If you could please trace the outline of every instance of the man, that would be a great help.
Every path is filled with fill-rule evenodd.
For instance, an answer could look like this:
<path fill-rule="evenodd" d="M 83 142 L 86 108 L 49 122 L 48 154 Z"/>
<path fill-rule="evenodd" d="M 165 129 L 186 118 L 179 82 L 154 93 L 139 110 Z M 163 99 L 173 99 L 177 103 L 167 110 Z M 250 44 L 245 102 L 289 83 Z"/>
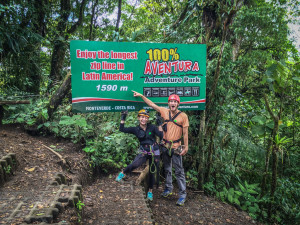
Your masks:
<path fill-rule="evenodd" d="M 186 114 L 177 110 L 180 103 L 180 99 L 179 96 L 174 94 L 169 96 L 168 103 L 169 109 L 162 107 L 158 106 L 150 100 L 141 94 L 137 92 L 133 91 L 135 97 L 141 97 L 145 103 L 161 114 L 165 122 L 163 126 L 164 130 L 163 139 L 162 155 L 165 172 L 166 179 L 164 192 L 161 194 L 163 197 L 167 197 L 171 195 L 173 190 L 172 179 L 172 163 L 175 169 L 175 174 L 177 182 L 179 189 L 179 198 L 176 204 L 180 206 L 183 206 L 186 199 L 186 184 L 184 171 L 182 162 L 182 158 L 188 151 L 188 131 L 189 123 L 188 118 Z M 185 147 L 182 150 L 181 145 L 181 140 L 182 134 Z"/>

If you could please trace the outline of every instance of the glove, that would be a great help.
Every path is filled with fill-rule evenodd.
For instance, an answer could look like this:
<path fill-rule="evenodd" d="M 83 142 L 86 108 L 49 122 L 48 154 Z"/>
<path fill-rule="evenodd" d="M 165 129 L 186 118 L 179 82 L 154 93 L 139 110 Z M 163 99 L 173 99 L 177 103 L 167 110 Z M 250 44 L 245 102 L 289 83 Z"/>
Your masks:
<path fill-rule="evenodd" d="M 161 126 L 164 122 L 164 120 L 160 115 L 160 113 L 156 113 L 156 124 L 157 126 Z"/>
<path fill-rule="evenodd" d="M 126 118 L 128 113 L 128 110 L 124 111 L 122 111 L 121 114 L 121 120 L 125 121 Z"/>

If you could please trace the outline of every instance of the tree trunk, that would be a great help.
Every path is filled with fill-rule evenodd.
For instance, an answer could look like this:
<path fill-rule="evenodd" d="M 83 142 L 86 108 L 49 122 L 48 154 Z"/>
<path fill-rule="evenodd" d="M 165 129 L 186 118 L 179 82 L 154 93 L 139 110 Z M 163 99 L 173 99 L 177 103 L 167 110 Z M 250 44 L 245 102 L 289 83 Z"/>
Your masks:
<path fill-rule="evenodd" d="M 50 77 L 51 83 L 48 89 L 52 88 L 57 82 L 61 81 L 62 77 L 62 71 L 64 63 L 65 55 L 65 53 L 67 49 L 67 47 L 64 41 L 58 40 L 56 40 L 54 44 L 52 56 L 51 61 L 51 66 Z"/>
<path fill-rule="evenodd" d="M 271 189 L 271 193 L 270 198 L 271 200 L 268 207 L 268 219 L 271 220 L 271 218 L 273 211 L 272 206 L 273 206 L 272 202 L 274 199 L 274 195 L 276 190 L 277 184 L 277 168 L 278 160 L 277 151 L 277 147 L 274 143 L 272 146 L 272 172 Z M 273 142 L 275 139 L 276 134 L 277 136 L 278 130 L 278 122 L 279 121 L 275 122 L 274 129 Z"/>
<path fill-rule="evenodd" d="M 0 125 L 2 125 L 2 121 L 4 117 L 4 109 L 2 105 L 0 105 Z"/>
<path fill-rule="evenodd" d="M 198 153 L 198 157 L 197 155 L 199 165 L 198 166 L 198 189 L 203 191 L 204 187 L 203 188 L 204 182 L 204 171 L 205 173 L 204 164 L 204 138 L 205 122 L 206 118 L 205 117 L 205 111 L 203 111 L 203 114 L 200 123 L 200 125 L 198 137 L 198 147 L 199 145 Z"/>
<path fill-rule="evenodd" d="M 212 115 L 212 112 L 215 105 L 215 94 L 217 87 L 218 81 L 220 76 L 223 53 L 228 29 L 233 19 L 233 17 L 236 12 L 235 10 L 232 10 L 228 16 L 228 17 L 224 22 L 224 26 L 222 36 L 221 48 L 220 49 L 217 61 L 217 64 L 214 75 L 213 80 L 212 86 L 209 94 L 206 109 L 206 113 L 207 117 L 206 119 L 208 127 L 210 127 Z M 206 136 L 210 136 L 209 140 L 210 140 L 208 151 L 207 162 L 206 170 L 205 175 L 205 179 L 204 177 L 205 182 L 208 182 L 212 165 L 213 147 L 213 140 L 217 129 L 217 125 L 219 120 L 219 118 L 215 118 L 215 127 L 211 128 L 210 131 L 212 132 L 206 132 Z M 223 98 L 223 102 L 221 105 L 225 102 Z"/>
<path fill-rule="evenodd" d="M 272 173 L 271 190 L 271 194 L 270 196 L 271 200 L 268 206 L 268 218 L 270 221 L 273 211 L 272 206 L 272 202 L 274 199 L 274 195 L 276 190 L 277 184 L 277 168 L 278 158 L 277 153 L 278 147 L 276 141 L 275 142 L 277 134 L 278 136 L 279 124 L 279 120 L 281 115 L 282 109 L 282 100 L 281 102 L 280 109 L 277 116 L 275 115 L 274 114 L 269 104 L 266 94 L 264 94 L 264 98 L 266 106 L 267 109 L 270 115 L 274 122 L 274 127 L 272 133 L 271 145 L 272 155 Z"/>
<path fill-rule="evenodd" d="M 271 197 L 274 197 L 274 194 L 276 190 L 277 184 L 277 167 L 278 159 L 277 150 L 275 146 L 272 151 L 272 175 L 271 192 Z"/>
<path fill-rule="evenodd" d="M 59 34 L 54 42 L 53 51 L 51 61 L 50 81 L 50 85 L 48 85 L 48 90 L 49 90 L 54 87 L 55 83 L 61 81 L 62 77 L 62 70 L 64 65 L 65 55 L 66 51 L 68 47 L 66 43 L 68 39 L 70 34 L 74 33 L 77 29 L 82 23 L 84 14 L 84 9 L 86 2 L 86 0 L 82 0 L 78 17 L 78 21 L 75 23 L 66 31 L 68 24 L 69 26 L 69 22 L 68 20 L 71 13 L 71 2 L 68 0 L 61 0 L 60 4 L 61 8 L 60 10 L 61 12 L 57 28 Z"/>
<path fill-rule="evenodd" d="M 217 131 L 218 123 L 219 119 L 217 119 L 216 118 L 214 127 L 211 129 L 210 134 L 210 140 L 208 150 L 207 160 L 206 169 L 204 180 L 205 182 L 209 182 L 209 181 L 211 170 L 213 163 L 214 145 L 214 138 Z"/>
<path fill-rule="evenodd" d="M 56 91 L 52 96 L 49 103 L 47 109 L 48 109 L 49 121 L 51 117 L 52 119 L 53 114 L 57 108 L 61 103 L 65 96 L 67 95 L 71 88 L 71 74 L 69 71 L 68 73 L 64 80 L 62 84 Z"/>
<path fill-rule="evenodd" d="M 265 163 L 265 167 L 263 176 L 262 180 L 261 189 L 261 194 L 260 194 L 262 198 L 265 195 L 266 191 L 266 184 L 268 175 L 269 165 L 270 157 L 272 142 L 272 138 L 273 134 L 272 134 L 269 140 L 269 141 L 266 154 Z"/>
<path fill-rule="evenodd" d="M 238 153 L 240 142 L 238 141 L 234 154 L 233 163 L 234 166 L 236 166 L 236 161 Z"/>
<path fill-rule="evenodd" d="M 232 55 L 232 59 L 234 63 L 237 59 L 239 55 L 240 45 L 241 47 L 241 41 L 242 41 L 240 37 L 239 39 L 235 39 L 234 44 L 233 42 Z"/>
<path fill-rule="evenodd" d="M 93 35 L 94 20 L 96 6 L 98 5 L 98 0 L 96 0 L 92 7 L 92 13 L 90 23 L 89 39 L 89 41 L 93 40 L 94 39 L 92 33 Z"/>
<path fill-rule="evenodd" d="M 47 8 L 48 6 L 49 8 L 49 1 L 47 0 L 35 0 L 34 3 L 34 10 L 37 12 L 33 13 L 33 20 L 34 28 L 35 32 L 39 34 L 43 37 L 45 37 L 46 22 Z"/>

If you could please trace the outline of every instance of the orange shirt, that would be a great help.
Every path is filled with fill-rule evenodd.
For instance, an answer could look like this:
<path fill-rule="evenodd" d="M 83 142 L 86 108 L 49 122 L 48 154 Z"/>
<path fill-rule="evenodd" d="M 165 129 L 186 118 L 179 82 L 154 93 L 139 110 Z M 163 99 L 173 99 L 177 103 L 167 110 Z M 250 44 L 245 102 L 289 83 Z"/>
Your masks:
<path fill-rule="evenodd" d="M 164 132 L 163 134 L 163 138 L 169 141 L 174 141 L 179 139 L 182 137 L 183 133 L 182 131 L 183 129 L 172 122 L 168 122 L 167 125 L 167 132 Z M 188 127 L 189 125 L 189 123 L 187 115 L 185 113 L 181 112 L 175 119 L 177 124 L 182 125 L 182 127 Z M 160 111 L 161 115 L 164 119 L 165 120 L 169 120 L 169 114 L 170 110 L 166 108 L 162 107 L 160 107 Z M 178 148 L 181 144 L 181 142 L 176 142 L 178 143 L 173 143 L 172 148 Z"/>

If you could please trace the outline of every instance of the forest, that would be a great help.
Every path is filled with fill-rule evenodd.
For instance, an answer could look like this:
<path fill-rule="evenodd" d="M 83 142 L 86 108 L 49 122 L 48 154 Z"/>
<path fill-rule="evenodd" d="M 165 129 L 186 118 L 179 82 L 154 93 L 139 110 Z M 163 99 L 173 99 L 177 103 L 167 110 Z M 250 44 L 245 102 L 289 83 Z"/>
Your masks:
<path fill-rule="evenodd" d="M 209 1 L 197 0 L 62 0 L 2 0 L 0 4 L 0 118 L 3 124 L 18 123 L 23 124 L 25 128 L 42 134 L 52 134 L 84 145 L 83 150 L 90 156 L 90 163 L 95 169 L 104 173 L 118 170 L 134 159 L 138 142 L 134 137 L 118 132 L 121 113 L 73 113 L 70 65 L 70 40 L 77 40 L 111 42 L 121 42 L 207 44 L 206 78 L 206 109 L 199 111 L 187 111 L 190 120 L 189 135 L 189 152 L 184 158 L 184 167 L 188 186 L 231 204 L 248 213 L 254 219 L 266 224 L 300 224 L 300 142 L 299 83 L 300 79 L 299 48 L 294 37 L 300 38 L 299 30 L 291 29 L 291 24 L 299 25 L 299 2 L 295 0 L 213 0 Z M 130 112 L 126 124 L 137 125 L 136 112 Z M 26 101 L 31 104 L 17 104 Z"/>

